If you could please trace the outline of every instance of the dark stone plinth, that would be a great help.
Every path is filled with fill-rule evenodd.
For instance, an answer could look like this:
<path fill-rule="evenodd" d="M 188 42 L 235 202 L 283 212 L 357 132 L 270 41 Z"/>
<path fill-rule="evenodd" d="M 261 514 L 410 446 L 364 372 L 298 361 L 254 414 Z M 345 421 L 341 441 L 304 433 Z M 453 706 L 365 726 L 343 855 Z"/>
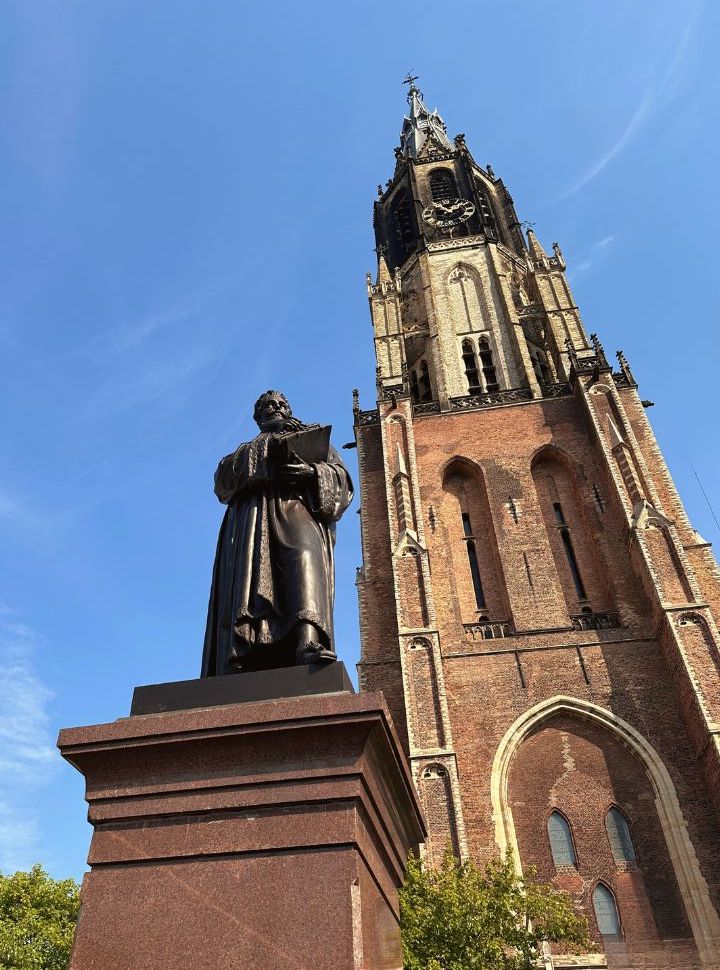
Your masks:
<path fill-rule="evenodd" d="M 161 684 L 136 687 L 133 694 L 131 716 L 274 699 L 342 692 L 354 693 L 354 689 L 343 663 L 338 661 L 330 664 L 296 666 L 272 670 L 234 674 Z"/>
<path fill-rule="evenodd" d="M 63 730 L 58 741 L 62 753 L 84 776 L 93 834 L 82 892 L 82 907 L 69 970 L 400 970 L 402 963 L 399 936 L 397 895 L 408 852 L 423 839 L 424 830 L 412 782 L 381 694 L 353 694 L 345 692 L 209 707 L 120 719 L 113 723 Z"/>

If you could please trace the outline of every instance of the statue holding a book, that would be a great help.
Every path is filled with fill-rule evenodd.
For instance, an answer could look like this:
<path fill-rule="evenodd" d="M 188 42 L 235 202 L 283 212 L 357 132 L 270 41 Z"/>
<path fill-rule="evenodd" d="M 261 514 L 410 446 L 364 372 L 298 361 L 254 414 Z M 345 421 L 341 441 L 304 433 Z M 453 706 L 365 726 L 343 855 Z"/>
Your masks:
<path fill-rule="evenodd" d="M 303 664 L 326 663 L 336 659 L 333 634 L 335 524 L 352 501 L 353 486 L 348 471 L 330 442 L 330 426 L 306 425 L 294 417 L 286 397 L 278 391 L 266 391 L 255 404 L 254 416 L 261 433 L 220 461 L 215 477 L 215 492 L 219 500 L 228 506 L 221 526 L 213 573 L 201 675 L 206 676 Z"/>

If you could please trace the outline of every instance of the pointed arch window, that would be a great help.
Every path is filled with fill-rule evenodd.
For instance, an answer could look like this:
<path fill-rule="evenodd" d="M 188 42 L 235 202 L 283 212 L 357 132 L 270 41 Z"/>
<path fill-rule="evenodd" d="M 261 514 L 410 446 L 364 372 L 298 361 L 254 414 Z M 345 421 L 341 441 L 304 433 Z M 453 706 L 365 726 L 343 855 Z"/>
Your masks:
<path fill-rule="evenodd" d="M 399 193 L 394 202 L 392 210 L 393 220 L 393 227 L 400 251 L 403 255 L 409 251 L 413 241 L 413 230 L 409 204 L 405 191 Z"/>
<path fill-rule="evenodd" d="M 608 811 L 605 822 L 613 858 L 616 863 L 632 863 L 638 861 L 628 822 L 625 816 L 618 808 L 613 806 Z"/>
<path fill-rule="evenodd" d="M 598 883 L 593 892 L 592 898 L 594 911 L 599 932 L 603 938 L 619 939 L 621 935 L 620 920 L 614 895 L 604 883 Z"/>
<path fill-rule="evenodd" d="M 563 866 L 569 866 L 577 868 L 577 858 L 569 822 L 561 812 L 554 810 L 548 818 L 547 827 L 553 861 L 556 868 Z"/>
<path fill-rule="evenodd" d="M 475 184 L 478 201 L 481 214 L 484 222 L 492 222 L 493 218 L 492 211 L 488 202 L 484 189 L 479 179 L 475 179 Z"/>
<path fill-rule="evenodd" d="M 478 342 L 479 356 L 485 390 L 490 392 L 499 390 L 499 385 L 494 364 L 493 355 L 487 338 L 482 337 Z"/>
<path fill-rule="evenodd" d="M 476 178 L 475 185 L 478 207 L 482 220 L 483 224 L 491 228 L 492 232 L 497 234 L 496 224 L 490 204 L 481 181 Z"/>
<path fill-rule="evenodd" d="M 450 170 L 443 168 L 432 170 L 429 179 L 429 183 L 432 200 L 435 202 L 440 202 L 458 198 L 458 191 L 456 181 L 453 174 Z"/>
<path fill-rule="evenodd" d="M 462 356 L 468 387 L 468 394 L 480 394 L 482 390 L 480 379 L 476 354 L 471 340 L 467 339 L 462 341 Z"/>

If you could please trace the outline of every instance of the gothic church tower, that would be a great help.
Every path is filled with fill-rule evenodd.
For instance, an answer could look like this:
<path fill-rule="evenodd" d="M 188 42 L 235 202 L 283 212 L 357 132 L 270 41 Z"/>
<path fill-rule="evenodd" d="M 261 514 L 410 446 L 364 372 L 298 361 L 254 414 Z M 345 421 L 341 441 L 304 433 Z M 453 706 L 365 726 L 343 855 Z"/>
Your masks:
<path fill-rule="evenodd" d="M 377 407 L 354 411 L 361 481 L 363 564 L 358 574 L 362 645 L 360 680 L 364 690 L 383 689 L 407 750 L 431 835 L 425 851 L 432 862 L 449 843 L 457 854 L 482 861 L 510 847 L 519 865 L 535 864 L 540 874 L 573 894 L 586 913 L 599 950 L 582 958 L 547 954 L 546 967 L 720 967 L 720 839 L 717 826 L 720 807 L 720 574 L 708 544 L 692 528 L 654 437 L 627 361 L 611 366 L 597 337 L 586 333 L 567 280 L 565 261 L 556 243 L 549 256 L 531 230 L 525 239 L 508 190 L 490 168 L 477 165 L 461 134 L 451 141 L 439 113 L 429 110 L 412 81 L 392 178 L 378 193 L 374 214 L 379 270 L 368 286 L 377 362 Z"/>

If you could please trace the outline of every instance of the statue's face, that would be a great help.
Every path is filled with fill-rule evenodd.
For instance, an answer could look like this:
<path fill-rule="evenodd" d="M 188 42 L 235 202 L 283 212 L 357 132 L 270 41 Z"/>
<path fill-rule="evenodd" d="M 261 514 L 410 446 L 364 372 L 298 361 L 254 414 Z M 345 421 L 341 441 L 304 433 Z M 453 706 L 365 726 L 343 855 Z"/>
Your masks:
<path fill-rule="evenodd" d="M 272 431 L 281 429 L 291 414 L 290 408 L 285 400 L 270 397 L 264 400 L 259 410 L 258 419 L 258 423 L 262 431 Z"/>

